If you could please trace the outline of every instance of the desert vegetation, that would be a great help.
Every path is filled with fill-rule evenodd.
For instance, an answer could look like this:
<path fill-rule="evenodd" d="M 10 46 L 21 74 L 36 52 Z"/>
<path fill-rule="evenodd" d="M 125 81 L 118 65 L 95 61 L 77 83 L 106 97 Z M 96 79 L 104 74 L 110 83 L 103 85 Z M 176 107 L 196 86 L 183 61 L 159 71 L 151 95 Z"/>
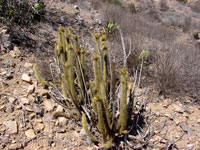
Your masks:
<path fill-rule="evenodd" d="M 199 1 L 193 0 L 189 1 L 185 0 L 136 1 L 114 0 L 69 0 L 65 1 L 29 0 L 0 0 L 0 113 L 0 149 L 50 149 L 111 149 L 115 150 L 122 149 L 189 149 L 199 149 L 199 134 L 200 74 L 200 32 Z"/>

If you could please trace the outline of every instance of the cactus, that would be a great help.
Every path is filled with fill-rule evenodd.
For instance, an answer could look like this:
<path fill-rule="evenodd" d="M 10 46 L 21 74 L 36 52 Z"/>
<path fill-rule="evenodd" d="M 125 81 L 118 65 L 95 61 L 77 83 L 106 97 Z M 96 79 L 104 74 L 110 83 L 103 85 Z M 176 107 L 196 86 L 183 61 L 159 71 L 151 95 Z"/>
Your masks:
<path fill-rule="evenodd" d="M 86 116 L 83 112 L 82 114 L 82 120 L 83 128 L 86 134 L 92 141 L 96 142 L 98 140 L 89 132 L 88 128 L 88 125 Z"/>
<path fill-rule="evenodd" d="M 33 67 L 35 74 L 37 80 L 44 85 L 47 86 L 50 84 L 42 78 L 39 73 L 39 71 L 37 67 L 37 64 L 33 64 Z"/>
<path fill-rule="evenodd" d="M 106 111 L 104 107 L 103 102 L 99 97 L 98 95 L 95 100 L 96 105 L 96 109 L 98 118 L 98 122 L 97 127 L 102 135 L 103 143 L 106 143 L 112 139 L 112 136 L 110 126 L 109 126 L 105 111 Z"/>
<path fill-rule="evenodd" d="M 120 130 L 121 133 L 124 132 L 125 128 L 126 130 L 128 116 L 127 105 L 128 107 L 127 102 L 127 70 L 125 66 L 124 68 L 120 70 L 121 80 L 121 94 L 120 109 L 120 114 L 118 122 L 117 129 Z"/>
<path fill-rule="evenodd" d="M 113 72 L 111 81 L 108 75 L 108 67 L 110 62 L 108 60 L 108 47 L 106 41 L 106 30 L 103 30 L 101 34 L 95 34 L 96 44 L 96 50 L 92 57 L 93 64 L 94 78 L 89 80 L 86 76 L 85 55 L 86 51 L 81 48 L 79 44 L 77 35 L 72 35 L 70 28 L 59 27 L 59 37 L 57 42 L 55 45 L 55 54 L 57 66 L 62 71 L 58 73 L 58 79 L 60 84 L 55 85 L 44 80 L 40 76 L 36 65 L 34 65 L 34 70 L 37 78 L 42 84 L 50 86 L 60 86 L 59 89 L 61 89 L 66 101 L 65 102 L 66 107 L 75 107 L 79 113 L 82 120 L 83 128 L 85 131 L 87 136 L 94 142 L 100 141 L 88 130 L 88 125 L 91 128 L 96 128 L 102 137 L 102 141 L 106 148 L 111 148 L 118 133 L 127 133 L 128 120 L 130 120 L 132 113 L 133 109 L 131 107 L 135 96 L 131 93 L 133 86 L 132 82 L 128 89 L 127 82 L 127 69 L 125 66 L 120 72 L 120 84 L 121 90 L 120 107 L 119 109 L 121 114 L 117 115 L 117 111 L 113 110 L 110 113 L 110 107 L 111 109 L 115 102 L 115 88 L 117 84 L 115 80 L 115 76 Z M 146 57 L 146 51 L 145 54 L 141 53 L 141 57 Z"/>

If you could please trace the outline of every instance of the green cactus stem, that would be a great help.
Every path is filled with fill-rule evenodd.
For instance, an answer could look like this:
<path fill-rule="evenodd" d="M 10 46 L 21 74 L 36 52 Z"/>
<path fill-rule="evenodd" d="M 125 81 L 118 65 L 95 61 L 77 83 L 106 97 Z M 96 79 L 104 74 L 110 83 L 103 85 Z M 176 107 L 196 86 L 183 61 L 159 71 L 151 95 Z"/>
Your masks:
<path fill-rule="evenodd" d="M 51 85 L 40 76 L 39 71 L 37 67 L 37 64 L 33 64 L 33 67 L 35 74 L 37 80 L 44 85 L 48 86 Z"/>
<path fill-rule="evenodd" d="M 68 77 L 69 77 L 68 81 L 70 86 L 68 87 L 70 87 L 70 91 L 73 98 L 74 99 L 76 99 L 75 93 L 75 89 L 74 80 L 75 80 L 73 66 L 74 66 L 73 59 L 73 49 L 72 45 L 68 45 L 67 49 L 68 55 L 67 53 L 68 59 L 66 63 L 67 68 L 68 66 Z"/>
<path fill-rule="evenodd" d="M 100 38 L 100 34 L 98 33 L 97 32 L 94 36 L 96 41 L 96 53 L 101 53 L 99 52 L 99 48 L 100 42 L 99 44 L 100 40 L 99 42 Z"/>
<path fill-rule="evenodd" d="M 98 94 L 100 94 L 100 90 L 101 76 L 100 60 L 100 58 L 99 53 L 98 55 L 97 53 L 93 55 L 92 58 L 93 58 L 94 70 L 95 83 L 95 87 Z"/>
<path fill-rule="evenodd" d="M 82 114 L 82 120 L 83 128 L 86 134 L 93 142 L 97 142 L 97 139 L 92 135 L 88 129 L 88 125 L 86 116 L 83 112 Z"/>
<path fill-rule="evenodd" d="M 124 68 L 120 70 L 120 73 L 121 77 L 120 75 L 121 85 L 121 94 L 120 109 L 120 114 L 117 126 L 117 128 L 122 134 L 125 130 L 127 125 L 128 109 L 127 111 L 128 107 L 127 102 L 127 69 L 125 66 Z"/>
<path fill-rule="evenodd" d="M 103 101 L 98 97 L 100 96 L 96 96 L 95 103 L 96 103 L 96 107 L 98 119 L 98 123 L 97 126 L 99 130 L 102 135 L 103 143 L 105 143 L 110 140 L 111 137 L 112 139 L 111 130 L 108 123 L 106 115 L 105 110 L 103 103 Z"/>

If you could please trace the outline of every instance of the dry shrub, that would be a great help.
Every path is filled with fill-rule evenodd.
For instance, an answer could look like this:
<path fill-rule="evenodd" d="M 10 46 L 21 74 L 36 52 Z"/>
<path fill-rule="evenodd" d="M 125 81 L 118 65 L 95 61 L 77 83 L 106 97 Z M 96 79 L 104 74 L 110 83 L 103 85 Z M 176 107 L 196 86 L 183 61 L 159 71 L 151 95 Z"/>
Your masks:
<path fill-rule="evenodd" d="M 150 71 L 149 74 L 150 80 L 154 80 L 159 89 L 162 94 L 171 94 L 175 92 L 178 93 L 182 92 L 191 96 L 195 93 L 196 95 L 200 94 L 200 52 L 197 47 L 193 46 L 190 44 L 186 45 L 186 43 L 174 43 L 177 39 L 178 33 L 166 27 L 159 24 L 155 24 L 155 19 L 153 23 L 148 17 L 150 17 L 149 15 L 131 14 L 122 7 L 112 5 L 108 5 L 102 8 L 102 14 L 104 23 L 109 22 L 116 22 L 120 27 L 127 42 L 125 45 L 128 51 L 129 47 L 129 37 L 131 40 L 131 47 L 132 53 L 128 59 L 128 63 L 129 71 L 138 68 L 138 64 L 137 57 L 140 52 L 144 49 L 150 51 L 151 57 L 149 64 L 154 64 L 156 67 L 152 74 Z M 114 43 L 116 43 L 114 49 L 115 51 L 111 53 L 116 57 L 116 60 L 120 62 L 122 48 L 120 47 L 121 39 L 114 35 Z M 190 24 L 191 22 L 189 18 L 185 18 L 183 29 L 186 31 L 190 30 Z"/>
<path fill-rule="evenodd" d="M 155 57 L 156 58 L 154 64 L 155 62 L 156 67 L 154 71 L 155 75 L 154 73 L 155 80 L 154 80 L 158 87 L 159 87 L 160 93 L 165 95 L 169 90 L 173 90 L 178 88 L 179 87 L 178 84 L 180 82 L 177 82 L 179 74 L 178 69 L 180 66 L 180 62 L 177 55 L 178 51 L 177 50 L 167 49 L 164 47 L 163 46 L 162 51 L 158 51 Z"/>
<path fill-rule="evenodd" d="M 183 32 L 185 32 L 189 31 L 191 27 L 192 21 L 191 17 L 186 16 L 184 19 L 183 26 Z"/>
<path fill-rule="evenodd" d="M 181 93 L 185 95 L 191 96 L 196 99 L 200 99 L 197 97 L 200 93 L 200 77 L 199 79 L 200 73 L 200 53 L 198 49 L 197 48 L 185 45 L 178 46 L 174 44 L 172 44 L 170 49 L 162 48 L 161 50 L 163 51 L 158 51 L 155 58 L 154 63 L 156 64 L 156 68 L 154 76 L 155 82 L 158 86 L 161 93 L 165 95 L 166 94 L 177 92 Z"/>
<path fill-rule="evenodd" d="M 160 10 L 163 11 L 167 11 L 169 8 L 167 1 L 168 0 L 161 0 L 159 4 L 160 4 Z"/>
<path fill-rule="evenodd" d="M 190 6 L 193 11 L 197 13 L 200 13 L 200 1 L 197 1 Z"/>

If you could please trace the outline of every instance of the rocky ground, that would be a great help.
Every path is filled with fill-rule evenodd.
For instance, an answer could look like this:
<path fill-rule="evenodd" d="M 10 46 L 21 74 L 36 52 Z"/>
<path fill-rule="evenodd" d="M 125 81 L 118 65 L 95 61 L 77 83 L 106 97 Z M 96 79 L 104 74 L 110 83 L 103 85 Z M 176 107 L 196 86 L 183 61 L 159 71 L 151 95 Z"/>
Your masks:
<path fill-rule="evenodd" d="M 51 59 L 46 58 L 52 54 L 53 48 L 53 44 L 56 38 L 58 25 L 68 25 L 72 26 L 74 32 L 81 34 L 84 38 L 82 42 L 86 48 L 90 48 L 91 32 L 98 31 L 101 26 L 98 16 L 98 11 L 92 10 L 87 2 L 83 3 L 77 8 L 75 4 L 71 4 L 55 1 L 50 2 L 46 1 L 47 8 L 50 10 L 47 20 L 37 25 L 38 29 L 36 33 L 30 35 L 34 42 L 33 46 L 29 48 L 21 46 L 13 46 L 12 50 L 5 49 L 1 45 L 0 56 L 0 149 L 7 149 L 14 150 L 18 149 L 35 150 L 62 150 L 97 149 L 102 145 L 94 146 L 87 138 L 82 129 L 80 120 L 75 117 L 71 116 L 70 110 L 66 110 L 54 102 L 50 97 L 47 89 L 40 85 L 35 78 L 34 73 L 32 68 L 34 63 L 45 58 L 47 63 L 51 63 Z M 166 99 L 158 94 L 152 87 L 146 87 L 148 92 L 146 97 L 147 109 L 150 113 L 149 119 L 151 128 L 154 133 L 154 135 L 150 141 L 154 145 L 152 149 L 156 150 L 165 149 L 172 149 L 195 150 L 200 150 L 200 106 L 193 103 L 191 97 L 186 97 L 174 99 L 168 98 Z M 1 28 L 0 32 L 6 35 L 5 29 Z M 143 89 L 138 89 L 136 93 L 141 94 Z"/>

